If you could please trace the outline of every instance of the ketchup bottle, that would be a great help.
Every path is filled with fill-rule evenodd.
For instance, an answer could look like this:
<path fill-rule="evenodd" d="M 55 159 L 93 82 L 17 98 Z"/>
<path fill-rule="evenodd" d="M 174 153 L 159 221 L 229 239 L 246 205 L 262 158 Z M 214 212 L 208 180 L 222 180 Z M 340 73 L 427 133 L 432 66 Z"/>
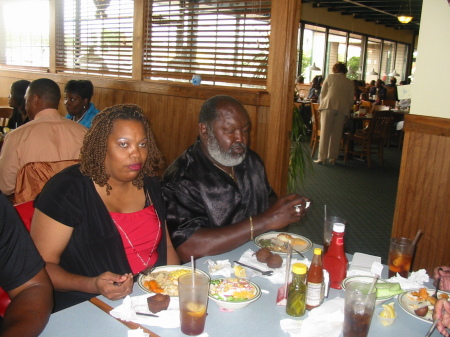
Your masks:
<path fill-rule="evenodd" d="M 322 257 L 321 259 L 322 250 L 319 248 L 314 248 L 314 255 L 307 276 L 307 286 L 306 309 L 310 310 L 321 305 L 324 298 L 323 287 L 324 275 L 323 277 Z"/>
<path fill-rule="evenodd" d="M 323 261 L 323 267 L 329 272 L 330 280 L 330 287 L 337 289 L 342 289 L 341 284 L 342 280 L 346 277 L 346 272 L 348 264 L 348 260 L 345 254 L 344 247 L 344 237 L 345 225 L 340 223 L 336 223 L 333 225 L 333 229 L 331 242 L 327 252 L 324 256 Z"/>

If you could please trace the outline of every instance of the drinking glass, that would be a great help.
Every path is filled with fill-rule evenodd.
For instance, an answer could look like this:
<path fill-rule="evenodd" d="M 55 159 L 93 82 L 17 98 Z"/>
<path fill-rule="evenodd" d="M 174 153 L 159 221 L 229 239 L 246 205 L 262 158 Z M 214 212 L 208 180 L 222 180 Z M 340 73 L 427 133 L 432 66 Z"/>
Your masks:
<path fill-rule="evenodd" d="M 200 274 L 186 274 L 181 276 L 178 280 L 180 314 L 181 330 L 185 335 L 194 336 L 203 333 L 205 324 L 209 287 L 209 279 L 206 275 Z"/>
<path fill-rule="evenodd" d="M 414 249 L 414 245 L 412 240 L 402 237 L 397 238 L 391 238 L 389 252 L 388 260 L 389 272 L 388 276 L 391 277 L 396 275 L 396 273 L 405 278 L 407 278 L 410 270 Z"/>
<path fill-rule="evenodd" d="M 376 286 L 369 292 L 371 285 L 367 283 L 355 282 L 351 282 L 346 286 L 345 293 L 344 320 L 343 333 L 343 337 L 367 337 L 371 322 L 376 300 Z"/>
<path fill-rule="evenodd" d="M 324 225 L 324 242 L 323 247 L 324 245 L 323 254 L 325 254 L 326 253 L 329 247 L 331 240 L 332 235 L 332 231 L 334 223 L 341 223 L 345 225 L 346 225 L 346 220 L 342 218 L 335 216 L 328 216 L 325 218 Z"/>

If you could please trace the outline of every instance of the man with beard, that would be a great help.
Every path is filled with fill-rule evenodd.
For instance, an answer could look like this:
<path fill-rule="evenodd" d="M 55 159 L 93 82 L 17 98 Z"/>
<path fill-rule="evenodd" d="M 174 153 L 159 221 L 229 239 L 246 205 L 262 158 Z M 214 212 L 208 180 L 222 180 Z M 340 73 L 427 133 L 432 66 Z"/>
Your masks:
<path fill-rule="evenodd" d="M 248 114 L 242 105 L 232 97 L 219 95 L 208 99 L 202 106 L 199 117 L 199 136 L 196 142 L 169 166 L 163 177 L 163 195 L 166 202 L 168 227 L 173 243 L 182 262 L 188 262 L 191 255 L 195 258 L 223 253 L 231 250 L 251 240 L 256 236 L 267 231 L 280 229 L 291 223 L 298 221 L 304 213 L 306 200 L 294 193 L 279 199 L 268 183 L 263 162 L 257 154 L 248 148 L 249 136 L 251 126 Z"/>

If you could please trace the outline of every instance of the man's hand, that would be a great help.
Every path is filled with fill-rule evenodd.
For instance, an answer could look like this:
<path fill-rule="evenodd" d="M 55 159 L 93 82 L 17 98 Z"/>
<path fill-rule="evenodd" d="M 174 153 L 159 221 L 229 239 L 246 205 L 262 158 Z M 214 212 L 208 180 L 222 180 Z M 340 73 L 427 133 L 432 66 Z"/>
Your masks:
<path fill-rule="evenodd" d="M 433 276 L 434 282 L 435 287 L 439 278 L 441 279 L 440 282 L 439 289 L 445 291 L 450 291 L 450 267 L 446 266 L 442 266 L 434 269 L 434 278 Z M 441 272 L 438 268 L 442 268 Z"/>
<path fill-rule="evenodd" d="M 434 309 L 433 316 L 433 320 L 437 318 L 439 319 L 436 326 L 439 332 L 443 335 L 447 337 L 449 337 L 450 335 L 446 328 L 450 328 L 450 302 L 446 299 L 439 299 L 436 303 Z"/>
<path fill-rule="evenodd" d="M 306 214 L 306 202 L 310 200 L 306 197 L 302 197 L 296 194 L 291 194 L 278 199 L 267 211 L 266 211 L 259 215 L 263 221 L 265 221 L 268 223 L 267 230 L 274 230 L 282 228 L 291 223 L 296 222 L 302 217 Z"/>

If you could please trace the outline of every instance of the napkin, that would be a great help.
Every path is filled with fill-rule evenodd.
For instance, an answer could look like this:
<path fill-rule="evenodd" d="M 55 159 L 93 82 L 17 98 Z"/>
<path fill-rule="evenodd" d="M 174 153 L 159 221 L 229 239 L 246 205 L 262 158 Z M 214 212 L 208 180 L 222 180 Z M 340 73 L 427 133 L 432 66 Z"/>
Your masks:
<path fill-rule="evenodd" d="M 147 299 L 150 295 L 145 295 L 137 296 L 133 297 L 127 296 L 123 299 L 123 303 L 109 312 L 113 317 L 127 321 L 131 321 L 137 323 L 152 326 L 156 326 L 164 328 L 179 328 L 180 324 L 179 297 L 171 297 L 170 303 L 168 309 L 157 313 L 158 317 L 152 317 L 137 315 L 136 312 L 147 313 L 151 313 L 148 308 Z"/>
<path fill-rule="evenodd" d="M 275 272 L 270 276 L 266 276 L 254 271 L 253 274 L 254 277 L 259 277 L 266 278 L 270 281 L 275 284 L 284 284 L 285 280 L 286 270 L 286 258 L 282 256 L 283 260 L 282 267 L 274 269 L 268 267 L 266 263 L 258 262 L 255 256 L 252 256 L 255 252 L 249 248 L 241 257 L 238 261 L 240 262 L 259 269 L 265 271 L 269 270 L 273 270 Z M 299 262 L 306 264 L 308 268 L 311 263 L 307 258 L 303 259 L 304 260 L 291 259 L 291 264 Z"/>
<path fill-rule="evenodd" d="M 291 337 L 337 337 L 341 334 L 344 318 L 344 299 L 338 297 L 323 303 L 321 306 L 310 310 L 308 317 L 303 320 L 287 319 L 280 320 L 280 326 L 283 331 L 289 333 Z"/>
<path fill-rule="evenodd" d="M 219 260 L 215 262 L 211 260 L 208 260 L 203 263 L 208 264 L 208 271 L 210 275 L 222 275 L 226 277 L 231 277 L 232 271 L 231 264 L 229 260 L 225 260 Z"/>
<path fill-rule="evenodd" d="M 375 274 L 380 275 L 383 267 L 381 264 L 381 258 L 377 256 L 370 255 L 356 252 L 354 255 L 348 271 L 347 272 L 347 277 L 354 276 L 375 276 Z"/>
<path fill-rule="evenodd" d="M 402 277 L 398 273 L 394 276 L 388 279 L 387 282 L 392 283 L 400 283 L 401 288 L 405 291 L 414 290 L 416 290 L 423 287 L 424 282 L 428 282 L 429 281 L 429 277 L 425 269 L 421 269 L 419 270 L 411 273 L 411 275 L 407 278 Z"/>
<path fill-rule="evenodd" d="M 138 329 L 132 330 L 128 330 L 127 337 L 147 337 L 150 335 L 146 333 L 145 333 L 143 329 L 139 328 Z"/>

